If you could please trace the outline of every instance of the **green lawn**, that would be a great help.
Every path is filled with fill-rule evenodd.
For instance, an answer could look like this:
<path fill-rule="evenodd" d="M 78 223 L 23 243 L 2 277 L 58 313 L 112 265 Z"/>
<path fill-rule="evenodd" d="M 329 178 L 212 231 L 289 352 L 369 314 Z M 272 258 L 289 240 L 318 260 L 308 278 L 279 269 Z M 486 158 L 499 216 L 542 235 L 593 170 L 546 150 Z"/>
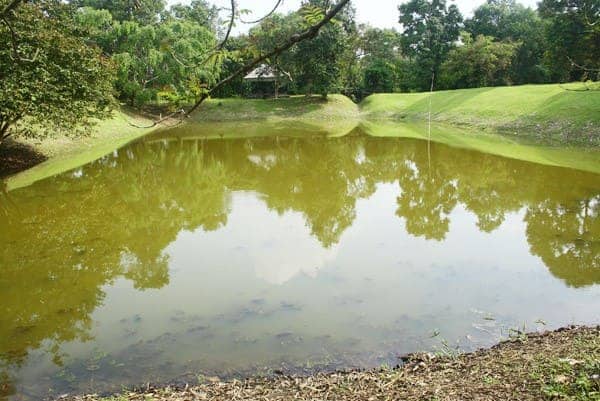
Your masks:
<path fill-rule="evenodd" d="M 348 98 L 342 95 L 333 94 L 326 99 L 319 97 L 293 96 L 288 98 L 272 99 L 245 99 L 241 98 L 221 99 L 212 99 L 203 103 L 193 117 L 194 121 L 225 121 L 293 119 L 330 121 L 338 119 L 359 119 L 359 107 Z"/>
<path fill-rule="evenodd" d="M 363 117 L 369 119 L 383 119 L 423 121 L 427 119 L 431 97 L 432 121 L 510 132 L 521 135 L 556 141 L 560 143 L 571 143 L 600 145 L 600 90 L 581 91 L 565 90 L 583 88 L 582 84 L 571 84 L 564 86 L 554 85 L 532 85 L 441 91 L 432 93 L 380 94 L 369 96 L 360 104 Z"/>

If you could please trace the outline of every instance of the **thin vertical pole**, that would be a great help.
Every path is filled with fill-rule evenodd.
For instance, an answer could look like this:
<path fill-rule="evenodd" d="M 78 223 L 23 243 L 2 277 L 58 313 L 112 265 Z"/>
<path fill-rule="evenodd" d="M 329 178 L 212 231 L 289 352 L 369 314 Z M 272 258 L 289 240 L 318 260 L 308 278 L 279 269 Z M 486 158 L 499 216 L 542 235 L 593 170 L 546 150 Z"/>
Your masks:
<path fill-rule="evenodd" d="M 429 101 L 428 110 L 428 166 L 430 171 L 431 169 L 431 113 L 432 99 L 432 95 L 434 87 L 434 83 L 435 73 L 433 70 L 432 72 Z"/>

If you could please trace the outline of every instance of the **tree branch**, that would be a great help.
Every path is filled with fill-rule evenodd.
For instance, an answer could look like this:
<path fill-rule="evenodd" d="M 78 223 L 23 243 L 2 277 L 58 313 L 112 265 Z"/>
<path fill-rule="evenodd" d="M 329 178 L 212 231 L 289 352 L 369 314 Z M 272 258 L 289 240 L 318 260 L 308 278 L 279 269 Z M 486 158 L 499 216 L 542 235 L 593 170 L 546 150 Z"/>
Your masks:
<path fill-rule="evenodd" d="M 235 0 L 231 0 L 231 15 L 226 34 L 224 38 L 221 43 L 217 46 L 216 50 L 222 50 L 226 44 L 228 40 L 232 30 L 235 21 L 236 9 L 236 4 Z"/>
<path fill-rule="evenodd" d="M 573 58 L 572 60 L 567 54 L 567 58 L 571 64 L 573 66 L 577 68 L 586 72 L 600 72 L 600 68 L 596 69 L 597 68 L 589 68 L 585 66 L 580 65 L 574 62 Z"/>
<path fill-rule="evenodd" d="M 224 79 L 219 82 L 207 92 L 206 91 L 184 115 L 188 116 L 193 112 L 213 93 L 218 89 L 232 81 L 241 75 L 249 72 L 261 63 L 268 59 L 281 53 L 289 49 L 294 45 L 302 41 L 316 37 L 322 27 L 331 21 L 351 0 L 340 0 L 338 4 L 330 11 L 326 14 L 320 22 L 310 27 L 301 33 L 292 35 L 287 41 L 270 52 L 257 57 Z"/>
<path fill-rule="evenodd" d="M 277 2 L 271 11 L 263 17 L 253 21 L 245 21 L 240 18 L 240 21 L 245 24 L 254 24 L 259 23 L 266 19 L 275 13 L 275 12 L 279 7 L 283 1 L 284 0 L 278 0 Z"/>
<path fill-rule="evenodd" d="M 11 34 L 11 40 L 13 56 L 12 56 L 14 60 L 18 62 L 20 58 L 18 54 L 18 39 L 16 34 L 13 28 L 4 15 L 0 17 L 0 18 L 3 22 L 8 28 Z"/>

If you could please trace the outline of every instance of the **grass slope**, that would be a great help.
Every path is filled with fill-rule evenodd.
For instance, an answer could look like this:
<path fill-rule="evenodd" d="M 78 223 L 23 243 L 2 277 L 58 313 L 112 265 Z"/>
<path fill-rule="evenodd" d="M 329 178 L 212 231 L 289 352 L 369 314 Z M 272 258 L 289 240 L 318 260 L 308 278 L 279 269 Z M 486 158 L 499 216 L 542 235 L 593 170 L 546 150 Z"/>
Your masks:
<path fill-rule="evenodd" d="M 565 86 L 555 85 L 525 85 L 519 86 L 440 91 L 432 93 L 378 94 L 370 96 L 361 103 L 362 114 L 366 119 L 426 120 L 431 99 L 432 121 L 469 126 L 476 128 L 515 132 L 521 135 L 534 137 L 560 143 L 568 143 L 600 145 L 600 90 L 580 91 L 564 90 Z M 570 84 L 565 87 L 571 89 L 582 88 L 577 84 Z"/>
<path fill-rule="evenodd" d="M 193 120 L 197 122 L 216 121 L 264 120 L 304 120 L 324 122 L 347 119 L 357 120 L 359 116 L 359 107 L 348 98 L 342 95 L 329 95 L 327 99 L 316 97 L 295 96 L 287 98 L 273 99 L 243 99 L 239 98 L 223 99 L 212 99 L 205 102 L 193 116 Z"/>
<path fill-rule="evenodd" d="M 65 398 L 72 401 L 125 401 L 136 400 L 159 401 L 200 400 L 261 400 L 266 401 L 315 400 L 363 401 L 368 400 L 447 401 L 468 400 L 472 401 L 545 400 L 600 400 L 600 328 L 591 328 L 573 328 L 540 334 L 519 335 L 490 349 L 468 354 L 448 355 L 417 354 L 407 358 L 405 365 L 397 369 L 383 369 L 374 371 L 325 374 L 303 377 L 291 377 L 261 378 L 223 382 L 216 378 L 194 387 L 153 389 L 137 392 L 130 392 L 107 398 L 91 395 Z"/>
<path fill-rule="evenodd" d="M 112 119 L 101 121 L 91 129 L 90 135 L 74 138 L 62 136 L 45 138 L 41 140 L 19 139 L 20 145 L 27 145 L 47 158 L 47 160 L 29 169 L 10 177 L 5 180 L 6 189 L 10 190 L 29 185 L 37 181 L 81 166 L 105 155 L 150 132 L 151 128 L 139 128 L 132 126 L 129 122 L 140 126 L 149 125 L 151 121 L 139 116 L 128 114 L 123 111 L 116 111 Z"/>

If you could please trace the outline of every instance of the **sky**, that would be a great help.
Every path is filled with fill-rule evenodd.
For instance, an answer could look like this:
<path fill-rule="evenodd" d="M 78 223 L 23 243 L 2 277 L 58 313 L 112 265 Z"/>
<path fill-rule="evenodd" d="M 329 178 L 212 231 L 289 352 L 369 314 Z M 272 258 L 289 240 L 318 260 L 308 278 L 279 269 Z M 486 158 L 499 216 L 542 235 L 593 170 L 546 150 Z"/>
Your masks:
<path fill-rule="evenodd" d="M 398 5 L 407 0 L 352 0 L 353 3 L 357 10 L 357 19 L 359 23 L 368 23 L 373 26 L 383 28 L 390 28 L 394 27 L 399 29 L 398 19 L 399 15 L 397 9 Z M 253 14 L 245 16 L 245 19 L 250 20 L 259 18 L 270 11 L 276 2 L 276 0 L 237 0 L 239 8 L 256 11 Z M 448 0 L 448 4 L 457 4 L 463 16 L 470 16 L 475 8 L 485 2 L 485 0 Z M 283 0 L 283 4 L 280 8 L 281 11 L 290 11 L 298 9 L 302 0 Z M 230 0 L 210 0 L 208 1 L 220 7 L 228 7 Z M 538 0 L 516 0 L 523 5 L 535 8 Z M 235 33 L 245 32 L 251 27 L 248 25 L 241 24 L 235 28 Z M 169 3 L 174 3 L 178 0 L 170 0 Z M 183 3 L 188 1 L 182 0 Z"/>

